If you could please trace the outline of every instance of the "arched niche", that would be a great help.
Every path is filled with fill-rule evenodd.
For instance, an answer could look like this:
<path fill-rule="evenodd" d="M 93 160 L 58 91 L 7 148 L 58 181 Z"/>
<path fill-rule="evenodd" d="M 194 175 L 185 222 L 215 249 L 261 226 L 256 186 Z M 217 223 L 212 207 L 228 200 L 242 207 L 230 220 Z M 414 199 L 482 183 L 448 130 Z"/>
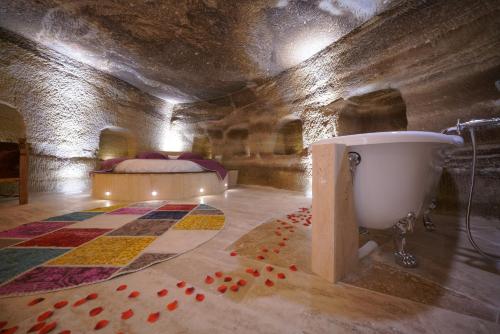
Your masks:
<path fill-rule="evenodd" d="M 225 150 L 226 154 L 233 156 L 249 156 L 248 138 L 249 134 L 248 128 L 239 126 L 240 127 L 234 127 L 227 130 L 225 134 Z"/>
<path fill-rule="evenodd" d="M 303 149 L 303 125 L 301 120 L 297 118 L 288 117 L 283 119 L 278 123 L 278 127 L 274 149 L 274 155 L 291 155 L 300 154 Z"/>
<path fill-rule="evenodd" d="M 209 158 L 213 157 L 212 156 L 212 149 L 210 139 L 208 136 L 204 135 L 194 136 L 193 141 L 192 148 L 192 152 L 200 154 L 204 157 Z"/>
<path fill-rule="evenodd" d="M 135 157 L 137 150 L 137 145 L 135 137 L 131 133 L 131 132 L 125 129 L 116 127 L 109 127 L 101 130 L 99 140 L 99 147 L 97 155 L 98 159 L 103 160 L 120 157 Z"/>
<path fill-rule="evenodd" d="M 20 138 L 26 138 L 26 131 L 24 121 L 20 113 L 13 107 L 7 104 L 0 101 L 0 142 L 18 142 Z"/>
<path fill-rule="evenodd" d="M 329 109 L 334 110 L 337 115 L 336 133 L 338 136 L 372 132 L 395 131 L 406 130 L 408 123 L 406 113 L 406 105 L 399 90 L 393 89 L 384 89 L 357 96 L 353 96 L 346 100 L 337 100 L 330 105 Z"/>

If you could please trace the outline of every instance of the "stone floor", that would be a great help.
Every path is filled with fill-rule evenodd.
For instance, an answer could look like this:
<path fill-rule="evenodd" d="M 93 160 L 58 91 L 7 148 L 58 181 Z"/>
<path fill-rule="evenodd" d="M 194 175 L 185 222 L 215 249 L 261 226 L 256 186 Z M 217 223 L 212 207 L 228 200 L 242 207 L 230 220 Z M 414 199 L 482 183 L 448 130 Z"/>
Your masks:
<path fill-rule="evenodd" d="M 214 206 L 224 211 L 227 218 L 226 228 L 213 239 L 200 247 L 169 261 L 155 265 L 147 269 L 102 283 L 42 295 L 0 299 L 0 321 L 9 321 L 5 328 L 17 325 L 19 333 L 25 332 L 35 324 L 38 315 L 50 309 L 57 301 L 66 300 L 72 303 L 92 293 L 97 293 L 99 297 L 78 307 L 67 307 L 56 310 L 50 321 L 57 321 L 56 333 L 68 328 L 73 334 L 93 331 L 98 320 L 109 319 L 109 324 L 98 332 L 107 333 L 209 333 L 308 333 L 331 332 L 398 333 L 500 333 L 499 315 L 500 305 L 500 276 L 497 268 L 483 261 L 470 249 L 459 221 L 451 217 L 437 216 L 435 220 L 439 229 L 431 234 L 420 227 L 410 239 L 410 247 L 420 260 L 420 266 L 416 269 L 403 270 L 393 264 L 390 237 L 384 232 L 370 231 L 369 235 L 379 242 L 380 247 L 362 261 L 357 271 L 340 284 L 333 285 L 312 274 L 309 269 L 310 227 L 298 227 L 280 255 L 259 260 L 254 257 L 258 249 L 273 242 L 274 218 L 279 218 L 311 203 L 310 199 L 293 192 L 260 188 L 238 188 L 229 190 L 223 195 L 199 197 L 191 200 Z M 35 220 L 73 211 L 101 206 L 109 201 L 92 200 L 88 195 L 39 194 L 31 197 L 30 204 L 20 207 L 12 200 L 0 200 L 0 229 L 5 229 Z M 248 283 L 237 292 L 229 291 L 223 294 L 217 291 L 218 284 L 205 285 L 205 277 L 219 271 L 236 280 L 243 278 Z M 476 220 L 492 241 L 489 248 L 499 250 L 496 244 L 498 228 L 493 228 L 490 221 Z M 198 302 L 175 285 L 180 281 L 184 281 L 206 297 L 203 302 Z M 268 277 L 275 277 L 277 272 L 286 273 L 286 279 L 276 280 L 273 288 L 263 284 Z M 135 312 L 134 318 L 121 321 L 120 314 L 130 308 Z M 179 307 L 173 312 L 166 311 L 166 305 L 175 299 L 179 301 Z M 95 317 L 89 316 L 89 311 L 96 306 L 104 307 L 104 311 Z M 160 319 L 154 323 L 147 322 L 148 314 L 160 312 Z M 29 307 L 26 303 L 40 296 L 46 298 L 43 302 Z M 261 277 L 255 277 L 245 271 L 249 268 L 260 269 Z M 141 296 L 131 299 L 126 297 L 131 290 L 138 290 Z M 168 289 L 168 295 L 160 299 L 155 293 L 162 289 Z M 116 287 L 125 283 L 128 287 L 125 293 L 116 292 Z M 300 269 L 292 273 L 287 266 L 293 262 Z M 276 271 L 268 272 L 263 267 L 272 264 Z M 229 256 L 234 249 L 238 256 Z"/>

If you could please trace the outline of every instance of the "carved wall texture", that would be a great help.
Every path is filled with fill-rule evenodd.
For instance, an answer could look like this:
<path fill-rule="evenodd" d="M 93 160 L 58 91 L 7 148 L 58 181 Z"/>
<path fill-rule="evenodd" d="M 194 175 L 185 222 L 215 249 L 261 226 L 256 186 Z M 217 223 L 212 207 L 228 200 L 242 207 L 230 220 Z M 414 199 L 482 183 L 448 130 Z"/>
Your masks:
<path fill-rule="evenodd" d="M 88 184 L 88 172 L 95 167 L 101 129 L 113 126 L 127 129 L 136 138 L 138 150 L 161 149 L 165 144 L 168 119 L 171 112 L 171 106 L 161 100 L 144 93 L 121 81 L 80 63 L 0 29 L 0 100 L 16 108 L 24 119 L 28 141 L 32 144 L 30 171 L 30 188 L 36 191 L 74 191 L 83 190 Z"/>
<path fill-rule="evenodd" d="M 229 167 L 239 169 L 241 183 L 266 185 L 297 190 L 307 190 L 309 185 L 311 162 L 308 147 L 312 142 L 339 134 L 379 130 L 405 129 L 437 131 L 455 124 L 458 118 L 464 120 L 500 115 L 500 34 L 500 2 L 468 0 L 458 2 L 433 0 L 429 1 L 408 1 L 374 18 L 310 59 L 266 82 L 219 99 L 200 103 L 177 105 L 173 111 L 172 123 L 184 129 L 184 142 L 187 147 L 194 142 L 207 141 L 211 144 L 203 150 L 219 158 Z M 479 174 L 475 210 L 484 214 L 500 214 L 500 139 L 500 132 L 496 130 L 480 135 Z M 470 145 L 452 152 L 440 189 L 440 207 L 445 210 L 455 210 L 465 201 L 470 161 Z M 274 148 L 280 145 L 280 129 L 285 123 L 301 120 L 303 151 L 289 155 L 275 154 Z M 291 140 L 295 142 L 297 136 L 291 135 Z"/>

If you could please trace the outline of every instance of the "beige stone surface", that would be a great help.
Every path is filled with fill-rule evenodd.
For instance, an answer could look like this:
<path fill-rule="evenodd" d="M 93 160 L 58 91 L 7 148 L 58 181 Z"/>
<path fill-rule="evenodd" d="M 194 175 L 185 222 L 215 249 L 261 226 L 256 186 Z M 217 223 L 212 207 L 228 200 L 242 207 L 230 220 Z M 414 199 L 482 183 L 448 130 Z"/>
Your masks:
<path fill-rule="evenodd" d="M 176 258 L 130 275 L 126 275 L 103 283 L 42 295 L 47 300 L 32 307 L 25 306 L 34 296 L 0 299 L 0 321 L 5 319 L 20 326 L 19 332 L 24 332 L 35 323 L 35 318 L 56 302 L 63 299 L 73 302 L 94 292 L 99 294 L 98 298 L 77 308 L 67 307 L 56 311 L 52 319 L 57 320 L 57 330 L 71 329 L 73 333 L 91 332 L 96 322 L 101 319 L 110 319 L 110 324 L 99 332 L 110 333 L 121 331 L 128 333 L 318 333 L 322 332 L 405 333 L 497 333 L 500 329 L 500 325 L 480 314 L 470 313 L 472 298 L 480 298 L 479 308 L 488 305 L 492 315 L 498 314 L 498 274 L 485 273 L 485 269 L 453 257 L 443 256 L 442 248 L 449 247 L 449 254 L 461 254 L 461 246 L 448 242 L 449 237 L 439 232 L 428 237 L 421 231 L 415 240 L 418 255 L 422 260 L 420 269 L 408 275 L 414 281 L 416 276 L 433 274 L 442 277 L 440 292 L 445 294 L 451 289 L 467 296 L 462 302 L 463 310 L 438 303 L 432 299 L 413 300 L 409 297 L 364 286 L 358 281 L 333 285 L 310 273 L 310 228 L 299 224 L 281 255 L 262 261 L 254 259 L 259 247 L 275 242 L 273 231 L 277 225 L 273 218 L 280 218 L 300 207 L 309 206 L 311 201 L 298 193 L 261 188 L 239 188 L 230 190 L 226 194 L 192 199 L 222 209 L 226 215 L 226 228 L 214 238 L 200 247 Z M 29 205 L 18 207 L 13 200 L 0 202 L 0 219 L 2 229 L 37 219 L 81 209 L 104 205 L 107 201 L 95 201 L 84 195 L 35 195 Z M 243 277 L 248 283 L 236 293 L 229 291 L 222 295 L 215 290 L 219 284 L 209 285 L 204 284 L 205 275 L 220 271 L 236 280 Z M 205 302 L 198 302 L 175 286 L 181 279 L 206 296 Z M 369 260 L 391 267 L 389 259 L 392 251 L 382 248 Z M 128 321 L 120 320 L 120 313 L 130 308 L 134 310 L 135 316 Z M 160 312 L 160 319 L 154 324 L 149 324 L 146 320 L 150 312 Z M 166 311 L 165 305 L 178 298 L 179 308 L 173 312 Z M 105 307 L 98 317 L 88 317 L 89 310 L 97 306 Z M 259 269 L 262 275 L 257 278 L 245 272 L 248 267 Z M 127 298 L 128 291 L 138 290 L 142 294 L 134 300 Z M 166 298 L 158 298 L 155 292 L 164 288 L 170 290 Z M 299 270 L 291 273 L 287 267 L 293 259 Z M 267 287 L 264 283 L 266 277 L 275 280 L 275 287 Z M 263 267 L 267 263 L 275 266 L 275 271 L 269 274 Z M 121 284 L 128 284 L 125 294 L 114 290 Z M 286 279 L 277 281 L 274 277 L 277 272 L 286 273 Z M 388 240 L 386 235 L 375 233 L 377 240 Z M 425 290 L 414 290 L 416 296 L 425 296 Z M 377 275 L 368 275 L 366 280 L 376 281 Z M 229 256 L 231 250 L 237 250 L 238 256 Z M 400 283 L 399 288 L 404 289 L 408 284 Z M 456 230 L 456 225 L 451 225 L 451 230 Z"/>

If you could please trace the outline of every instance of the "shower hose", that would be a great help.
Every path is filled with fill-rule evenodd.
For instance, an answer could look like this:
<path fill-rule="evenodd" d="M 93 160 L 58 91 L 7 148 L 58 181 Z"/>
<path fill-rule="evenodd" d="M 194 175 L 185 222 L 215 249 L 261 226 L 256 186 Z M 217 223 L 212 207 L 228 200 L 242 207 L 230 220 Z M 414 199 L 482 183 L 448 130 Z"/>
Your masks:
<path fill-rule="evenodd" d="M 474 127 L 473 129 L 472 127 L 467 130 L 469 130 L 473 151 L 470 187 L 466 215 L 466 229 L 468 238 L 471 244 L 476 251 L 484 257 L 488 259 L 496 262 L 500 262 L 500 257 L 493 255 L 491 255 L 483 251 L 477 244 L 474 239 L 472 235 L 470 220 L 471 211 L 471 207 L 474 189 L 475 183 L 476 157 L 476 147 Z"/>

